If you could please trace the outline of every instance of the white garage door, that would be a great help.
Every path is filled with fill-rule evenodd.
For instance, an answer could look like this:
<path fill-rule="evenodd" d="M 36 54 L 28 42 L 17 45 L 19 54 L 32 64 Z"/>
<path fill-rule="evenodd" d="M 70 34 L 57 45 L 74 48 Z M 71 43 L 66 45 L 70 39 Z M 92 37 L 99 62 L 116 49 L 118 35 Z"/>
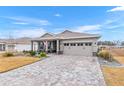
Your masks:
<path fill-rule="evenodd" d="M 77 55 L 88 56 L 92 56 L 92 43 L 64 43 L 64 49 L 63 53 L 69 55 Z"/>

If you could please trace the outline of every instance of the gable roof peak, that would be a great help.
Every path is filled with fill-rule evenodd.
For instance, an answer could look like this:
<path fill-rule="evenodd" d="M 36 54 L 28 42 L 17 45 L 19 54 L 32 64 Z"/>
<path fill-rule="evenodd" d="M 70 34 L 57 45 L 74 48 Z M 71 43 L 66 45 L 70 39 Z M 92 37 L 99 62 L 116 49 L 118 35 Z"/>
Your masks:
<path fill-rule="evenodd" d="M 49 37 L 54 35 L 50 33 L 46 33 L 41 36 L 42 37 Z"/>
<path fill-rule="evenodd" d="M 72 33 L 72 31 L 66 30 L 61 33 Z"/>

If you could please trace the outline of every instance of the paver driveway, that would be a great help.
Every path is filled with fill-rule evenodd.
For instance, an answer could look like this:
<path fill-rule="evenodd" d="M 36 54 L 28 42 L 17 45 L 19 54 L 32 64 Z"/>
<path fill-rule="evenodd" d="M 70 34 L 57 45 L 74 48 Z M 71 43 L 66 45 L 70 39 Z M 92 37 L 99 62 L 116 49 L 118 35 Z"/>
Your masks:
<path fill-rule="evenodd" d="M 0 85 L 37 85 L 73 85 L 77 86 L 78 85 L 105 85 L 103 77 L 98 61 L 96 57 L 90 57 L 74 56 L 56 55 L 52 56 L 51 56 L 43 60 L 36 63 L 13 70 L 5 73 L 1 73 L 0 76 Z"/>

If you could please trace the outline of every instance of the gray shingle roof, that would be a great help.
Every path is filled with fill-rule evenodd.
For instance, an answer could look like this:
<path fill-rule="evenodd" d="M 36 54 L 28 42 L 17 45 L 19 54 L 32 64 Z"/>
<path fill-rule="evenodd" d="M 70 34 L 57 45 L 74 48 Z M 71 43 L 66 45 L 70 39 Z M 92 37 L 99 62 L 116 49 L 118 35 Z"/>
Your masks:
<path fill-rule="evenodd" d="M 76 38 L 79 37 L 84 37 L 88 36 L 86 37 L 96 36 L 96 34 L 92 34 L 84 33 L 74 32 L 67 30 L 65 30 L 65 31 L 61 33 L 56 35 L 57 37 L 61 37 L 65 38 L 69 37 L 67 38 L 72 37 Z"/>
<path fill-rule="evenodd" d="M 96 34 L 92 34 L 84 33 L 74 32 L 67 30 L 65 30 L 65 31 L 58 34 L 51 34 L 47 33 L 42 36 L 41 37 L 36 39 L 37 40 L 45 40 L 58 39 L 69 39 L 82 38 L 100 38 L 100 35 Z"/>

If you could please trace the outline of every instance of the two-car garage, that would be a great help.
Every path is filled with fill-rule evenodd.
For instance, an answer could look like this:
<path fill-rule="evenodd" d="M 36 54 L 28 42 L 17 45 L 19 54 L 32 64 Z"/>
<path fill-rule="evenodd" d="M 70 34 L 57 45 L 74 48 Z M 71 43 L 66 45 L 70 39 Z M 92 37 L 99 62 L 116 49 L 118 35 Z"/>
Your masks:
<path fill-rule="evenodd" d="M 92 56 L 93 54 L 92 50 L 93 52 L 92 46 L 92 42 L 75 42 L 77 43 L 72 42 L 70 43 L 63 43 L 64 47 L 63 48 L 63 54 L 72 55 L 77 55 L 88 56 Z"/>

